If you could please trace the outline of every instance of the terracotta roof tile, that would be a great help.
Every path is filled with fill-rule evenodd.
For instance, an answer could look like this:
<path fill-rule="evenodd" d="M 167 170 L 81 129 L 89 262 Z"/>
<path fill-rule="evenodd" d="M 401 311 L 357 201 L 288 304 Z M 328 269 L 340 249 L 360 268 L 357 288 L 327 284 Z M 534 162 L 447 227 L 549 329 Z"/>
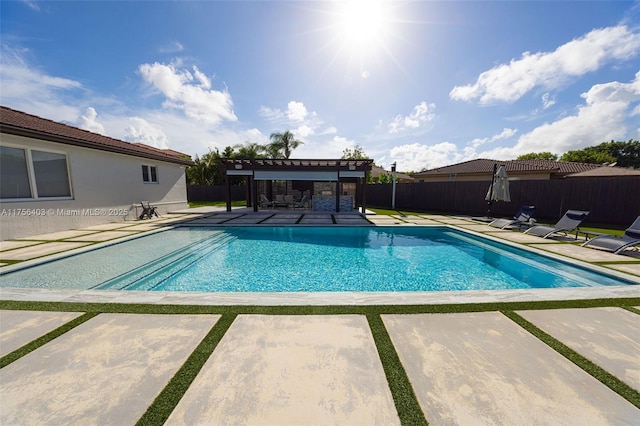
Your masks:
<path fill-rule="evenodd" d="M 565 162 L 546 160 L 515 160 L 503 161 L 487 159 L 477 159 L 468 161 L 425 171 L 413 174 L 414 177 L 439 175 L 460 174 L 479 174 L 492 173 L 494 164 L 501 165 L 505 165 L 507 173 L 512 172 L 549 172 L 553 174 L 562 176 L 568 174 L 581 172 L 601 167 L 601 165 L 596 164 Z"/>
<path fill-rule="evenodd" d="M 81 129 L 2 106 L 0 106 L 0 131 L 4 133 L 40 139 L 60 143 L 125 154 L 162 161 L 188 165 L 194 164 L 190 159 L 184 158 L 184 154 L 171 150 L 164 150 L 137 143 L 130 143 Z"/>

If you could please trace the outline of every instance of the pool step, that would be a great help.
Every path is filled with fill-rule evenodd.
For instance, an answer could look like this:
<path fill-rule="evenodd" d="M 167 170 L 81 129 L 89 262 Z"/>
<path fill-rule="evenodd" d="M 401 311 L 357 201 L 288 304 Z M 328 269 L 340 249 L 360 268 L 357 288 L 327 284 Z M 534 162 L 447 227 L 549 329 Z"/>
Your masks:
<path fill-rule="evenodd" d="M 192 263 L 227 244 L 238 237 L 242 233 L 234 230 L 228 230 L 188 245 L 161 257 L 99 284 L 92 288 L 102 290 L 110 289 L 113 290 L 150 290 L 161 282 L 188 266 Z"/>

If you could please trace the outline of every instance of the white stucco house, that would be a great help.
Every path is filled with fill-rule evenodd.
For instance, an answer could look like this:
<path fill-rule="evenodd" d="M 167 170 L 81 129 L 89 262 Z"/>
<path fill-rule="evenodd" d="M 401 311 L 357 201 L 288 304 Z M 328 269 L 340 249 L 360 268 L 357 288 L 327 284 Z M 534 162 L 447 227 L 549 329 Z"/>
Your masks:
<path fill-rule="evenodd" d="M 141 201 L 149 201 L 161 214 L 188 206 L 187 202 L 185 170 L 192 162 L 188 156 L 171 150 L 163 150 L 141 144 L 126 142 L 0 106 L 0 240 L 22 237 L 117 221 L 136 220 Z"/>

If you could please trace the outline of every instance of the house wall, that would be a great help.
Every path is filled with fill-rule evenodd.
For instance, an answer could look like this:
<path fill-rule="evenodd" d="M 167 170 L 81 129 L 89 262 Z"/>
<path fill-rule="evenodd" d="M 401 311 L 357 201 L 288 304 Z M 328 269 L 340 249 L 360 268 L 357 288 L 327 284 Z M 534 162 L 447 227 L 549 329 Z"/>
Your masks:
<path fill-rule="evenodd" d="M 60 199 L 56 200 L 38 199 L 22 201 L 4 200 L 0 202 L 0 240 L 29 236 L 111 222 L 135 220 L 141 201 L 149 201 L 152 205 L 157 206 L 160 214 L 173 210 L 187 207 L 185 167 L 181 165 L 108 152 L 5 134 L 0 134 L 0 141 L 3 145 L 55 151 L 66 154 L 72 195 L 71 199 Z M 142 164 L 157 166 L 158 183 L 144 183 L 142 177 Z"/>

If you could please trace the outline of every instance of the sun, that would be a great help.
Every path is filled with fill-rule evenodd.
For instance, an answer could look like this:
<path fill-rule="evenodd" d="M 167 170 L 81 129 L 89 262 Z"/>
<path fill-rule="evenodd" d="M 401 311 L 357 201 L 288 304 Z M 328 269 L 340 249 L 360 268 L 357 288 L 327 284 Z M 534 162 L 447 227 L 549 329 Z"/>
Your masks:
<path fill-rule="evenodd" d="M 343 1 L 338 4 L 339 9 L 337 14 L 338 20 L 337 24 L 338 32 L 337 36 L 342 44 L 348 47 L 359 49 L 372 47 L 383 42 L 387 31 L 386 25 L 388 21 L 385 15 L 385 9 L 382 1 L 372 0 L 350 0 Z"/>

